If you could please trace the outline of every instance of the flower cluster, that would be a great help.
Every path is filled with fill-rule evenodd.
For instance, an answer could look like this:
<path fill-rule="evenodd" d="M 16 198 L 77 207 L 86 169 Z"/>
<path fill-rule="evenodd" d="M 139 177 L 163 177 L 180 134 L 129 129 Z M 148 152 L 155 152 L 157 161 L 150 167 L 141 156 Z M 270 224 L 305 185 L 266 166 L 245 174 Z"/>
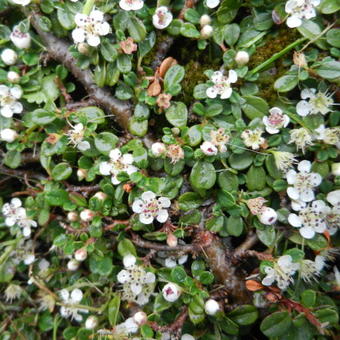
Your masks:
<path fill-rule="evenodd" d="M 21 200 L 17 198 L 13 198 L 10 203 L 5 203 L 2 208 L 2 212 L 5 217 L 5 224 L 10 227 L 17 225 L 22 228 L 22 232 L 25 237 L 29 237 L 31 234 L 31 227 L 37 227 L 37 223 L 33 220 L 27 217 L 26 209 L 22 205 Z"/>
<path fill-rule="evenodd" d="M 171 206 L 171 201 L 166 197 L 156 197 L 156 194 L 150 191 L 142 193 L 141 197 L 133 202 L 132 209 L 135 213 L 139 214 L 139 222 L 146 224 L 151 224 L 155 218 L 158 222 L 163 223 L 167 220 L 169 215 L 167 209 Z"/>
<path fill-rule="evenodd" d="M 117 278 L 118 282 L 122 284 L 122 299 L 142 305 L 148 303 L 150 297 L 154 290 L 156 278 L 155 274 L 151 272 L 147 272 L 141 265 L 136 264 L 136 257 L 130 254 L 123 257 L 123 263 L 125 268 L 118 273 Z"/>
<path fill-rule="evenodd" d="M 100 37 L 109 34 L 110 30 L 109 24 L 104 20 L 104 15 L 102 11 L 96 10 L 92 10 L 90 14 L 88 15 L 77 13 L 75 17 L 75 22 L 77 26 L 72 32 L 72 38 L 76 44 L 85 42 L 89 45 L 95 47 L 100 44 Z"/>
<path fill-rule="evenodd" d="M 138 171 L 137 167 L 132 164 L 134 160 L 132 154 L 127 153 L 123 155 L 120 150 L 116 148 L 110 151 L 109 156 L 110 160 L 108 161 L 101 162 L 99 166 L 99 173 L 106 176 L 111 175 L 111 180 L 114 185 L 117 185 L 121 183 L 117 177 L 120 172 L 125 172 L 129 175 Z"/>

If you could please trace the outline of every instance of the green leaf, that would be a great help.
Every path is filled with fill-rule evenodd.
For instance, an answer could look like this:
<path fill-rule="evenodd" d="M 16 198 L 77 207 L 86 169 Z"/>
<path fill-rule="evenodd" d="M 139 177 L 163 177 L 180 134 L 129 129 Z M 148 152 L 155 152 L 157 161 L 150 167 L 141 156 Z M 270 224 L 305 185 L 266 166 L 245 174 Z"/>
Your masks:
<path fill-rule="evenodd" d="M 103 110 L 97 107 L 93 106 L 89 106 L 89 107 L 82 108 L 77 111 L 77 115 L 75 116 L 81 117 L 83 116 L 90 122 L 100 124 L 105 122 L 104 114 Z M 80 122 L 76 117 L 76 122 Z"/>
<path fill-rule="evenodd" d="M 155 313 L 159 313 L 170 308 L 172 304 L 172 303 L 167 301 L 164 299 L 162 294 L 158 294 L 155 299 L 154 304 L 153 310 Z"/>
<path fill-rule="evenodd" d="M 69 177 L 70 177 L 72 173 L 72 169 L 70 165 L 68 163 L 64 162 L 58 164 L 53 168 L 52 172 L 52 176 L 55 180 L 60 181 L 65 180 Z"/>
<path fill-rule="evenodd" d="M 339 0 L 323 0 L 320 5 L 319 8 L 322 14 L 331 14 L 336 12 L 340 10 L 340 4 Z"/>
<path fill-rule="evenodd" d="M 113 134 L 109 132 L 101 132 L 95 137 L 94 142 L 95 146 L 99 152 L 100 152 L 105 155 L 108 155 L 111 150 L 114 149 L 118 141 L 118 137 Z"/>
<path fill-rule="evenodd" d="M 56 78 L 57 76 L 55 74 L 44 77 L 41 82 L 41 84 L 42 90 L 47 98 L 52 101 L 56 100 L 59 97 L 60 93 L 60 92 L 56 83 Z"/>
<path fill-rule="evenodd" d="M 237 237 L 241 235 L 243 231 L 243 221 L 241 217 L 237 216 L 231 216 L 227 219 L 227 223 L 226 227 L 228 234 L 232 235 Z"/>
<path fill-rule="evenodd" d="M 21 161 L 21 154 L 20 152 L 15 150 L 11 150 L 6 153 L 4 158 L 3 161 L 5 165 L 13 169 L 18 167 L 20 165 Z"/>
<path fill-rule="evenodd" d="M 108 306 L 108 318 L 111 326 L 114 327 L 117 323 L 117 321 L 119 313 L 121 299 L 119 294 L 115 293 Z"/>
<path fill-rule="evenodd" d="M 236 201 L 233 195 L 229 192 L 225 190 L 221 190 L 219 191 L 218 192 L 217 201 L 220 205 L 221 207 L 226 208 L 231 208 L 235 206 L 236 202 Z"/>
<path fill-rule="evenodd" d="M 276 232 L 273 226 L 265 226 L 264 229 L 256 229 L 256 233 L 260 241 L 264 244 L 269 247 L 273 246 L 276 239 Z"/>
<path fill-rule="evenodd" d="M 184 37 L 196 39 L 200 38 L 200 33 L 192 23 L 185 23 L 181 26 L 180 31 L 180 32 Z"/>
<path fill-rule="evenodd" d="M 65 203 L 69 201 L 69 197 L 68 193 L 64 190 L 60 189 L 55 189 L 57 190 L 50 191 L 45 194 L 45 198 L 47 203 L 52 206 L 61 206 Z"/>
<path fill-rule="evenodd" d="M 118 52 L 116 47 L 107 39 L 102 39 L 100 46 L 100 50 L 102 55 L 106 61 L 111 62 L 112 62 L 117 59 L 118 55 Z"/>
<path fill-rule="evenodd" d="M 131 71 L 132 67 L 132 64 L 130 56 L 125 54 L 120 54 L 117 59 L 117 67 L 119 71 L 123 73 L 127 73 Z"/>
<path fill-rule="evenodd" d="M 268 337 L 276 337 L 285 334 L 290 327 L 292 323 L 292 320 L 289 313 L 286 311 L 282 312 L 276 312 L 271 314 L 264 319 L 261 323 L 260 328 L 263 333 Z"/>
<path fill-rule="evenodd" d="M 63 7 L 59 7 L 57 10 L 57 14 L 58 20 L 61 26 L 67 30 L 71 30 L 75 25 L 74 18 L 72 14 L 72 13 Z"/>
<path fill-rule="evenodd" d="M 298 79 L 297 75 L 284 75 L 276 80 L 274 84 L 274 88 L 279 92 L 287 92 L 293 89 L 298 83 Z"/>
<path fill-rule="evenodd" d="M 255 307 L 251 305 L 244 305 L 236 308 L 228 314 L 228 317 L 232 320 L 238 324 L 242 326 L 250 325 L 256 321 L 259 315 L 258 311 L 257 311 L 256 307 Z"/>
<path fill-rule="evenodd" d="M 254 156 L 254 154 L 248 151 L 247 151 L 240 154 L 232 154 L 229 158 L 229 163 L 232 168 L 238 170 L 243 170 L 247 168 L 252 164 Z"/>
<path fill-rule="evenodd" d="M 181 284 L 182 282 L 183 284 L 187 276 L 185 271 L 182 266 L 177 266 L 171 270 L 171 278 L 173 282 Z"/>
<path fill-rule="evenodd" d="M 224 27 L 223 34 L 225 42 L 230 46 L 234 46 L 238 39 L 240 34 L 240 26 L 234 23 L 233 24 L 227 25 Z"/>
<path fill-rule="evenodd" d="M 262 167 L 259 167 L 251 166 L 246 175 L 246 184 L 249 191 L 254 191 L 258 190 L 259 191 L 263 189 L 266 185 L 266 173 Z"/>
<path fill-rule="evenodd" d="M 201 205 L 202 201 L 202 200 L 198 194 L 194 192 L 186 192 L 180 196 L 178 200 L 179 206 L 181 210 L 188 211 L 194 209 L 196 209 Z"/>
<path fill-rule="evenodd" d="M 340 78 L 340 62 L 333 60 L 328 61 L 322 62 L 320 66 L 315 69 L 318 75 L 326 79 L 331 80 L 335 80 L 339 78 Z"/>
<path fill-rule="evenodd" d="M 90 258 L 90 262 L 89 266 L 92 273 L 101 275 L 102 276 L 107 276 L 112 272 L 113 268 L 112 260 L 110 257 L 106 256 L 104 257 L 92 255 Z"/>
<path fill-rule="evenodd" d="M 314 314 L 321 323 L 328 323 L 332 325 L 337 325 L 339 320 L 339 316 L 337 312 L 333 309 L 329 308 L 321 308 L 323 309 L 316 310 L 314 313 Z"/>
<path fill-rule="evenodd" d="M 146 35 L 146 29 L 142 21 L 137 18 L 134 16 L 132 17 L 131 17 L 127 24 L 127 28 L 129 33 L 129 36 L 132 37 L 135 42 L 139 42 L 145 39 Z"/>
<path fill-rule="evenodd" d="M 339 28 L 335 28 L 330 30 L 329 30 L 326 35 L 326 39 L 329 44 L 335 47 L 340 48 L 340 30 Z M 339 7 L 340 9 L 340 6 Z"/>
<path fill-rule="evenodd" d="M 133 254 L 131 255 L 137 256 L 136 250 L 133 244 L 130 240 L 125 238 L 126 239 L 124 239 L 118 243 L 118 245 L 117 249 L 119 254 L 123 257 L 126 255 Z"/>
<path fill-rule="evenodd" d="M 315 44 L 319 47 L 323 49 L 327 49 L 327 46 L 326 42 L 322 39 L 317 39 L 315 38 L 319 36 L 323 29 L 320 25 L 315 22 L 311 20 L 304 20 L 302 25 L 298 27 L 297 28 L 297 29 L 302 35 L 310 40 L 316 39 Z"/>
<path fill-rule="evenodd" d="M 169 68 L 165 75 L 164 80 L 164 88 L 165 92 L 169 93 L 169 90 L 175 85 L 179 84 L 183 79 L 185 74 L 185 68 L 177 64 Z"/>
<path fill-rule="evenodd" d="M 223 315 L 221 319 L 218 324 L 225 333 L 233 335 L 237 335 L 239 332 L 239 327 L 234 321 L 227 317 L 228 316 Z"/>
<path fill-rule="evenodd" d="M 129 126 L 128 128 L 130 133 L 136 136 L 142 137 L 145 136 L 148 130 L 148 120 L 140 120 L 135 117 L 131 117 L 129 121 Z"/>
<path fill-rule="evenodd" d="M 308 290 L 304 290 L 301 294 L 301 301 L 304 306 L 308 308 L 311 308 L 315 306 L 316 300 L 316 293 L 315 291 L 311 289 L 306 289 Z"/>
<path fill-rule="evenodd" d="M 252 120 L 253 119 L 258 117 L 261 118 L 267 114 L 269 110 L 269 107 L 267 103 L 264 99 L 254 96 L 243 96 L 243 98 L 246 102 L 242 105 L 242 109 L 248 118 Z"/>
<path fill-rule="evenodd" d="M 197 161 L 199 162 L 196 162 L 192 169 L 190 176 L 190 182 L 193 187 L 197 189 L 209 189 L 213 187 L 216 181 L 216 172 L 214 166 L 210 163 L 202 161 Z"/>
<path fill-rule="evenodd" d="M 166 110 L 165 114 L 168 121 L 168 122 L 172 124 L 173 126 L 178 127 L 186 126 L 187 122 L 188 112 L 187 108 L 185 104 L 181 102 L 172 102 L 171 106 Z"/>

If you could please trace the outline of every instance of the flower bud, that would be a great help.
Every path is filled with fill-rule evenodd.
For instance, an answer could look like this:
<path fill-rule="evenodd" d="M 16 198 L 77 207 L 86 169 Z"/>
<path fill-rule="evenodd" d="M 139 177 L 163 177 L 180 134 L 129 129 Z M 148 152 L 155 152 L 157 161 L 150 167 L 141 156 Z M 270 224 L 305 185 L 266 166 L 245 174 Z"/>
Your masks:
<path fill-rule="evenodd" d="M 211 37 L 213 33 L 213 27 L 210 25 L 205 25 L 201 30 L 200 32 L 203 39 L 207 39 Z"/>
<path fill-rule="evenodd" d="M 235 60 L 238 66 L 242 66 L 247 64 L 249 61 L 249 54 L 245 51 L 238 51 L 235 57 Z"/>
<path fill-rule="evenodd" d="M 79 217 L 77 213 L 73 211 L 72 211 L 67 214 L 67 218 L 70 222 L 74 222 L 78 220 L 78 216 Z"/>
<path fill-rule="evenodd" d="M 305 56 L 303 53 L 295 51 L 293 55 L 293 61 L 295 65 L 302 68 L 306 68 L 308 66 L 307 63 Z"/>
<path fill-rule="evenodd" d="M 177 127 L 175 127 L 171 129 L 171 132 L 174 134 L 172 135 L 178 136 L 181 132 L 181 130 Z"/>
<path fill-rule="evenodd" d="M 7 80 L 12 83 L 18 83 L 20 80 L 20 76 L 17 72 L 11 71 L 10 70 L 7 74 Z"/>
<path fill-rule="evenodd" d="M 77 261 L 81 262 L 85 260 L 86 260 L 87 256 L 87 250 L 85 248 L 81 248 L 76 251 L 75 252 L 74 256 Z"/>
<path fill-rule="evenodd" d="M 96 316 L 89 316 L 86 320 L 85 324 L 85 328 L 88 329 L 92 329 L 96 328 L 98 324 L 98 320 Z"/>
<path fill-rule="evenodd" d="M 71 271 L 76 271 L 79 267 L 80 263 L 76 260 L 72 259 L 67 263 L 67 269 Z"/>
<path fill-rule="evenodd" d="M 152 154 L 157 157 L 164 155 L 166 152 L 166 147 L 164 143 L 157 142 L 152 144 L 151 149 Z"/>
<path fill-rule="evenodd" d="M 164 299 L 169 302 L 175 302 L 180 296 L 182 292 L 182 290 L 177 284 L 173 283 L 168 283 L 163 287 L 162 292 Z"/>
<path fill-rule="evenodd" d="M 209 25 L 211 22 L 211 17 L 209 15 L 205 14 L 201 16 L 200 19 L 200 24 L 202 27 L 206 25 Z"/>
<path fill-rule="evenodd" d="M 6 142 L 11 143 L 15 140 L 18 136 L 17 132 L 15 130 L 8 128 L 6 128 L 0 131 L 0 139 Z"/>
<path fill-rule="evenodd" d="M 141 326 L 145 324 L 147 321 L 147 314 L 145 312 L 141 311 L 138 312 L 134 314 L 133 319 L 137 325 Z"/>
<path fill-rule="evenodd" d="M 18 57 L 16 52 L 14 50 L 10 49 L 6 49 L 2 51 L 1 56 L 2 61 L 7 65 L 14 65 L 16 62 Z"/>
<path fill-rule="evenodd" d="M 177 238 L 173 233 L 169 233 L 167 236 L 167 243 L 169 247 L 176 247 L 178 243 L 178 239 Z"/>
<path fill-rule="evenodd" d="M 270 225 L 275 223 L 277 219 L 277 214 L 275 210 L 269 207 L 263 207 L 261 211 L 258 216 L 259 221 L 264 224 L 266 225 Z"/>
<path fill-rule="evenodd" d="M 30 47 L 31 45 L 31 37 L 29 33 L 25 32 L 21 32 L 21 31 L 18 25 L 14 27 L 12 33 L 10 34 L 10 38 L 12 42 L 17 48 L 22 49 L 26 49 Z"/>
<path fill-rule="evenodd" d="M 89 45 L 86 43 L 79 43 L 77 46 L 78 52 L 82 54 L 87 55 L 89 54 Z"/>
<path fill-rule="evenodd" d="M 220 308 L 220 307 L 217 301 L 213 299 L 210 299 L 205 302 L 205 307 L 204 307 L 206 314 L 211 315 L 215 315 Z"/>
<path fill-rule="evenodd" d="M 200 148 L 205 155 L 210 156 L 217 155 L 218 151 L 218 150 L 215 145 L 208 141 L 205 141 L 200 147 Z"/>
<path fill-rule="evenodd" d="M 85 222 L 88 222 L 92 220 L 95 215 L 95 214 L 92 210 L 88 209 L 84 209 L 80 214 L 80 219 Z"/>
<path fill-rule="evenodd" d="M 127 268 L 134 266 L 136 262 L 136 258 L 135 256 L 131 254 L 128 254 L 124 256 L 123 261 L 124 267 Z"/>
<path fill-rule="evenodd" d="M 103 192 L 98 192 L 93 196 L 96 198 L 101 201 L 105 200 L 108 196 L 108 195 Z"/>
<path fill-rule="evenodd" d="M 333 163 L 331 167 L 332 174 L 335 176 L 340 176 L 340 163 Z"/>
<path fill-rule="evenodd" d="M 86 179 L 87 174 L 87 170 L 83 169 L 78 169 L 77 172 L 77 176 L 79 181 L 82 181 L 85 177 Z"/>

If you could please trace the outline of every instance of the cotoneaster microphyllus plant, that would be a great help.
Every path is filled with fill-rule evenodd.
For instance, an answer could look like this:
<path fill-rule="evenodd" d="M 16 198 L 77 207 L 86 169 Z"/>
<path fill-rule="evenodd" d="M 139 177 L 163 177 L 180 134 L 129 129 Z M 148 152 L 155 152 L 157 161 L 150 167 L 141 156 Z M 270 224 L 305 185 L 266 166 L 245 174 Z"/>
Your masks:
<path fill-rule="evenodd" d="M 179 1 L 107 0 L 0 0 L 0 339 L 125 339 L 198 340 L 251 338 L 285 340 L 336 339 L 339 318 L 336 295 L 339 290 L 340 274 L 335 265 L 338 256 L 340 215 L 339 110 L 340 47 L 337 20 L 340 8 L 337 0 L 236 0 L 183 0 Z"/>

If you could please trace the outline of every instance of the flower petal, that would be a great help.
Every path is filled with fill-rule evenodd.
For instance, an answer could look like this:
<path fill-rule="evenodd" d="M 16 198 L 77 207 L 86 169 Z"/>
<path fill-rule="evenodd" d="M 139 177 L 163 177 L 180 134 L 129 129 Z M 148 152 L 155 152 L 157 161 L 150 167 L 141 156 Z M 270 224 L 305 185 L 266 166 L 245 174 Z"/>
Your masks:
<path fill-rule="evenodd" d="M 302 227 L 304 228 L 300 228 L 299 231 L 302 237 L 304 237 L 306 239 L 311 239 L 315 236 L 315 232 L 312 227 Z"/>

